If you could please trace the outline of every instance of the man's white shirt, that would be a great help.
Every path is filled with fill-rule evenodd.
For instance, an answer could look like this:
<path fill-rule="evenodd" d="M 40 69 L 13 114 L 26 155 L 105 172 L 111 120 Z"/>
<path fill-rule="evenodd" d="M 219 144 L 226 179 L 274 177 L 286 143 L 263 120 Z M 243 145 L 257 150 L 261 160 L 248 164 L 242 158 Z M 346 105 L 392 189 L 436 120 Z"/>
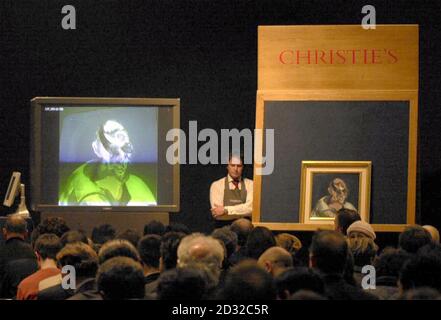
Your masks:
<path fill-rule="evenodd" d="M 239 216 L 250 216 L 252 212 L 253 194 L 253 180 L 245 178 L 244 182 L 247 193 L 246 202 L 242 204 L 231 206 L 225 206 L 225 208 L 228 212 L 228 216 L 221 216 L 220 219 L 223 220 L 235 219 Z M 210 200 L 211 208 L 214 208 L 216 206 L 223 206 L 225 185 L 225 177 L 215 181 L 211 184 L 210 191 Z M 233 180 L 229 174 L 228 177 L 228 182 L 230 191 L 235 189 L 235 185 L 233 184 Z M 241 191 L 241 182 L 238 186 Z"/>

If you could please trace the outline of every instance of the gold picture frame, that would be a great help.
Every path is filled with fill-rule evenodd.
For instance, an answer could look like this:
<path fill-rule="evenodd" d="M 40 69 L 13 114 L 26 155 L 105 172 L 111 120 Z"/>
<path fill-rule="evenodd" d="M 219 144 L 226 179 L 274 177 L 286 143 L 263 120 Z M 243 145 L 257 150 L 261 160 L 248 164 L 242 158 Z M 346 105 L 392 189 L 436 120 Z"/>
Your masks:
<path fill-rule="evenodd" d="M 306 224 L 334 224 L 335 215 L 339 208 L 355 209 L 360 215 L 363 221 L 369 222 L 371 178 L 371 161 L 302 161 L 300 205 L 300 222 Z"/>

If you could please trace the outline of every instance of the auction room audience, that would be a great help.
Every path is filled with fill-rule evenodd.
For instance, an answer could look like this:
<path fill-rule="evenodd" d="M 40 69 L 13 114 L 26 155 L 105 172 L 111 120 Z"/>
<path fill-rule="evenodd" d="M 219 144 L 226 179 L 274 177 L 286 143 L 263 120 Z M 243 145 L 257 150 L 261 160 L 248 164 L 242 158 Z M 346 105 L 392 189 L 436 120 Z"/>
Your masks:
<path fill-rule="evenodd" d="M 23 218 L 13 215 L 7 218 L 3 230 L 4 241 L 0 245 L 0 293 L 2 299 L 32 300 L 124 300 L 128 299 L 191 300 L 219 299 L 234 300 L 376 300 L 430 300 L 441 299 L 441 249 L 438 230 L 432 226 L 411 225 L 401 233 L 395 246 L 380 248 L 375 242 L 377 235 L 370 224 L 361 220 L 355 211 L 341 209 L 336 219 L 335 231 L 320 230 L 312 234 L 312 239 L 299 237 L 287 232 L 275 234 L 266 227 L 256 227 L 247 219 L 238 219 L 229 226 L 214 230 L 210 236 L 200 233 L 191 233 L 188 227 L 180 223 L 166 226 L 156 220 L 144 225 L 144 235 L 140 240 L 138 230 L 127 229 L 116 236 L 116 229 L 110 224 L 104 224 L 93 229 L 90 240 L 84 231 L 71 230 L 63 219 L 55 217 L 45 219 L 34 229 L 31 239 L 33 247 L 27 243 L 27 223 Z"/>

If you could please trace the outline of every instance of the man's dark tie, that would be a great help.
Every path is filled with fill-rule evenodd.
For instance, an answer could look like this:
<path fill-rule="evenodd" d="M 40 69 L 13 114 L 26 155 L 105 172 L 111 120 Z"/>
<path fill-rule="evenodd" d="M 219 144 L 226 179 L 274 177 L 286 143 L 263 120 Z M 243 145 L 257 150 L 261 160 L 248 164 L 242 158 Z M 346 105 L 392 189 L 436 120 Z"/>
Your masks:
<path fill-rule="evenodd" d="M 233 185 L 235 186 L 235 190 L 239 189 L 239 182 L 241 181 L 237 180 L 232 180 Z"/>

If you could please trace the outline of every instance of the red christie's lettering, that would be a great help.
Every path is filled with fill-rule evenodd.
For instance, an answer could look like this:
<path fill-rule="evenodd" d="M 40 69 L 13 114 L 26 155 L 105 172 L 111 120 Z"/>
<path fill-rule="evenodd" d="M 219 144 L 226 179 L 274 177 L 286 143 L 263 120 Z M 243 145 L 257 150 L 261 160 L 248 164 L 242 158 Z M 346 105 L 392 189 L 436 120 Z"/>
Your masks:
<path fill-rule="evenodd" d="M 308 50 L 306 54 L 302 54 L 301 56 L 301 51 L 297 51 L 296 60 L 298 65 L 299 63 L 300 65 L 300 62 L 302 58 L 306 58 L 307 60 L 307 64 L 311 64 L 311 52 Z"/>
<path fill-rule="evenodd" d="M 387 50 L 387 52 L 388 56 L 392 58 L 392 61 L 388 62 L 391 64 L 397 63 L 398 62 L 398 58 L 394 52 L 396 50 Z"/>
<path fill-rule="evenodd" d="M 313 49 L 301 50 L 287 49 L 280 52 L 278 57 L 281 64 L 288 65 L 312 65 L 327 64 L 331 65 L 348 64 L 361 64 L 365 65 L 388 64 L 393 64 L 397 63 L 399 59 L 396 50 L 392 49 L 366 48 L 354 48 L 352 49 Z"/>
<path fill-rule="evenodd" d="M 337 50 L 336 54 L 337 58 L 338 58 L 336 63 L 345 64 L 346 62 L 346 56 L 344 54 L 345 51 L 343 50 Z"/>
<path fill-rule="evenodd" d="M 279 55 L 279 59 L 282 64 L 293 64 L 293 59 L 294 51 L 292 50 L 283 50 Z"/>

